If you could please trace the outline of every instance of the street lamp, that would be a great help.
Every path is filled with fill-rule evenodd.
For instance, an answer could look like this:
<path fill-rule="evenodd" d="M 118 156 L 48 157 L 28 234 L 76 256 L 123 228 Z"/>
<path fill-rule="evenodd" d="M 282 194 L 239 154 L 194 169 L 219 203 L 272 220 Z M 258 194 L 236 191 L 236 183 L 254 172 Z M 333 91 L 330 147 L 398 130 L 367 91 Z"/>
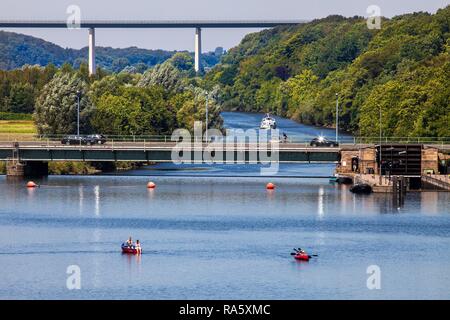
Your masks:
<path fill-rule="evenodd" d="M 382 182 L 382 112 L 381 105 L 379 105 L 379 145 L 380 149 L 379 153 L 380 159 L 380 169 L 379 176 L 380 174 L 379 181 L 381 186 Z"/>
<path fill-rule="evenodd" d="M 77 136 L 80 136 L 80 101 L 81 91 L 79 90 L 76 91 L 77 101 Z"/>
<path fill-rule="evenodd" d="M 208 107 L 209 93 L 210 92 L 206 91 L 206 104 L 205 109 L 206 107 L 205 118 L 205 139 L 207 143 L 208 141 Z"/>
<path fill-rule="evenodd" d="M 336 93 L 336 142 L 340 142 L 338 140 L 339 136 L 338 138 L 339 122 L 339 95 L 340 94 Z"/>

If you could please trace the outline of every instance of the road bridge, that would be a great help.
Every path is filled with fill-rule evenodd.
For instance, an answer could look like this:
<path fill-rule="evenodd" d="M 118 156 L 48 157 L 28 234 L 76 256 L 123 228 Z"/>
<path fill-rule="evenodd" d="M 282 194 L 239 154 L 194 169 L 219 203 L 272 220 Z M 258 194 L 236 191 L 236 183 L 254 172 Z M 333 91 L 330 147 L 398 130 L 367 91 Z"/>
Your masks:
<path fill-rule="evenodd" d="M 100 28 L 105 29 L 132 29 L 143 28 L 147 29 L 152 28 L 191 28 L 195 29 L 195 69 L 198 73 L 201 69 L 201 63 L 200 63 L 202 43 L 201 42 L 201 34 L 202 28 L 270 28 L 285 25 L 294 25 L 308 22 L 308 20 L 171 20 L 167 21 L 159 20 L 80 20 L 79 22 L 73 21 L 47 20 L 0 20 L 0 28 L 49 28 L 70 29 L 79 28 L 88 29 L 88 37 L 89 52 L 88 57 L 89 69 L 90 75 L 95 74 L 96 70 L 95 57 L 95 30 Z"/>
<path fill-rule="evenodd" d="M 162 141 L 138 139 L 123 141 L 108 140 L 105 144 L 83 145 L 66 145 L 55 139 L 34 138 L 26 141 L 0 141 L 0 161 L 6 161 L 10 164 L 34 165 L 54 161 L 72 161 L 111 162 L 122 161 L 155 163 L 160 162 L 209 163 L 331 163 L 337 164 L 337 173 L 343 174 L 356 173 L 379 174 L 380 167 L 378 158 L 379 146 L 369 143 L 342 143 L 337 147 L 311 147 L 307 141 L 301 142 L 284 142 L 276 141 L 236 143 L 236 142 L 218 141 L 206 144 L 205 142 L 192 140 L 185 143 L 179 143 L 166 139 Z M 414 171 L 414 175 L 420 175 L 424 172 L 433 172 L 448 171 L 448 159 L 450 152 L 450 144 L 383 144 L 382 161 L 382 174 L 386 176 L 386 172 L 408 174 Z"/>

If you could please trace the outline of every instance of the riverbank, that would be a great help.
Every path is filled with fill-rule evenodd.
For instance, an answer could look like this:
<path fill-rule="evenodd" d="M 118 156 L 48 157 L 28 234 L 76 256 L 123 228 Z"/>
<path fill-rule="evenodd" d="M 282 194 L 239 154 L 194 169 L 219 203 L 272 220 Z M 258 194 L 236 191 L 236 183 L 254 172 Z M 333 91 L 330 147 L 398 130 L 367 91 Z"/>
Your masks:
<path fill-rule="evenodd" d="M 143 163 L 131 162 L 87 162 L 65 161 L 53 161 L 48 163 L 48 175 L 93 175 L 105 173 L 109 173 L 117 171 L 120 172 L 137 169 L 143 166 Z M 0 161 L 0 175 L 6 174 L 6 164 L 4 161 Z"/>

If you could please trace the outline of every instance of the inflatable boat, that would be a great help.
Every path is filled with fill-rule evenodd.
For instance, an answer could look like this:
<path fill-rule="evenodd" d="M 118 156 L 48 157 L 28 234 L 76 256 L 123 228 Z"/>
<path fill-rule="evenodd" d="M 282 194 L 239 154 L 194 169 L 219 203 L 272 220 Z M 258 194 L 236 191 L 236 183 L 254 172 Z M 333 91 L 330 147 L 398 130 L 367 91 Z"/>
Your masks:
<path fill-rule="evenodd" d="M 139 250 L 134 247 L 135 246 L 130 247 L 124 244 L 122 244 L 121 249 L 122 249 L 122 253 L 131 254 L 136 254 L 140 253 L 137 251 Z M 142 250 L 139 252 L 142 253 Z"/>

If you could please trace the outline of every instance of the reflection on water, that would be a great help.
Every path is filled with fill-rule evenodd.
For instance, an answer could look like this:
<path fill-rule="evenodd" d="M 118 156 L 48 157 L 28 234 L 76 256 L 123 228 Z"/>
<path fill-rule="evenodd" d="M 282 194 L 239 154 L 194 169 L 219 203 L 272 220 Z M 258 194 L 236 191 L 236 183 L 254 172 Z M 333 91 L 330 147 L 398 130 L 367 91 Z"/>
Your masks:
<path fill-rule="evenodd" d="M 422 211 L 431 216 L 439 215 L 440 206 L 439 205 L 439 193 L 437 192 L 423 192 L 420 194 L 421 198 L 421 205 Z"/>
<path fill-rule="evenodd" d="M 94 185 L 94 189 L 95 207 L 95 216 L 99 217 L 100 215 L 100 186 L 96 185 L 95 187 Z"/>
<path fill-rule="evenodd" d="M 319 187 L 318 198 L 318 218 L 320 219 L 323 217 L 324 213 L 324 189 L 321 185 L 321 187 Z"/>

